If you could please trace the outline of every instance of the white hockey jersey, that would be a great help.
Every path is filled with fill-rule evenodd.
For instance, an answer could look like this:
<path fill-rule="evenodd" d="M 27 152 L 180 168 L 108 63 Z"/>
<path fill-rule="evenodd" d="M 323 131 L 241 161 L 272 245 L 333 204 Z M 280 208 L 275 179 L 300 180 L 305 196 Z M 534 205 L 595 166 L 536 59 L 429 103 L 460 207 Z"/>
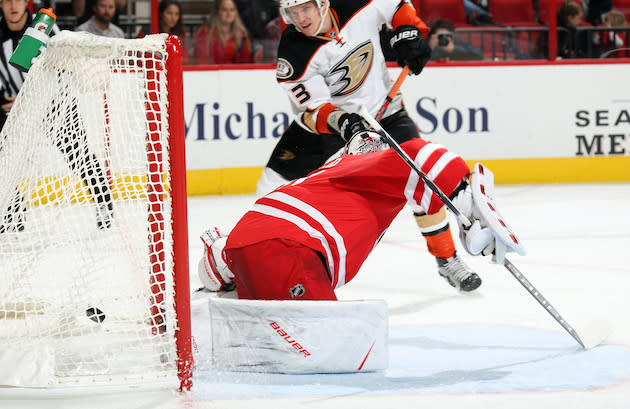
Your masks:
<path fill-rule="evenodd" d="M 376 114 L 385 100 L 392 82 L 387 70 L 384 56 L 380 44 L 379 32 L 383 25 L 395 28 L 404 24 L 417 26 L 425 35 L 429 30 L 416 14 L 412 6 L 406 0 L 330 0 L 331 6 L 329 11 L 333 21 L 333 28 L 328 34 L 309 37 L 290 26 L 284 31 L 278 48 L 277 81 L 288 93 L 295 109 L 303 114 L 300 121 L 315 133 L 330 133 L 326 123 L 328 114 L 338 107 L 349 112 L 356 112 L 361 105 L 365 106 L 372 115 Z M 400 109 L 401 103 L 399 98 L 390 105 L 387 115 Z"/>

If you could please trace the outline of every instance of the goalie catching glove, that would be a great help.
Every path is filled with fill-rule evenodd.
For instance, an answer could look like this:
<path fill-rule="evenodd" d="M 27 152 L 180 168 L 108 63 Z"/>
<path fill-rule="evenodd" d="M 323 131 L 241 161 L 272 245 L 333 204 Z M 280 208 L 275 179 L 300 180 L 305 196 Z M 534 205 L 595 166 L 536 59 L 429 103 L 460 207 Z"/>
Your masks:
<path fill-rule="evenodd" d="M 525 255 L 525 251 L 520 242 L 499 213 L 494 200 L 494 177 L 492 172 L 479 163 L 475 163 L 470 183 L 465 189 L 460 191 L 454 201 L 459 210 L 470 220 L 471 226 L 465 226 L 460 221 L 460 241 L 470 255 L 488 255 L 493 254 L 493 261 L 499 264 L 503 264 L 507 252 L 515 252 L 521 255 Z"/>
<path fill-rule="evenodd" d="M 205 289 L 216 292 L 219 291 L 230 291 L 234 289 L 235 285 L 233 281 L 234 276 L 223 259 L 222 252 L 228 238 L 222 235 L 218 228 L 215 227 L 202 233 L 201 238 L 204 245 L 204 250 L 202 258 L 199 263 L 198 268 L 199 277 Z"/>
<path fill-rule="evenodd" d="M 402 25 L 397 27 L 389 43 L 396 53 L 398 65 L 402 67 L 408 65 L 411 72 L 416 75 L 420 74 L 422 70 L 431 57 L 431 49 L 426 41 L 424 41 L 420 35 L 420 31 L 417 27 L 410 25 Z"/>

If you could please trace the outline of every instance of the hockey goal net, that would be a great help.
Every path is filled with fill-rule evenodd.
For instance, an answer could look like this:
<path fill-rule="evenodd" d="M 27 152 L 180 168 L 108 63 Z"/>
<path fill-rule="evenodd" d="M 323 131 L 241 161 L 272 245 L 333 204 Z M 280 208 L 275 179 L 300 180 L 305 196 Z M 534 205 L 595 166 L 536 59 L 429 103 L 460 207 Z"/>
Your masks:
<path fill-rule="evenodd" d="M 0 385 L 35 387 L 108 384 L 173 383 L 189 389 L 191 376 L 190 328 L 183 113 L 180 41 L 176 38 L 158 34 L 128 41 L 63 31 L 51 39 L 47 49 L 30 70 L 0 135 Z"/>

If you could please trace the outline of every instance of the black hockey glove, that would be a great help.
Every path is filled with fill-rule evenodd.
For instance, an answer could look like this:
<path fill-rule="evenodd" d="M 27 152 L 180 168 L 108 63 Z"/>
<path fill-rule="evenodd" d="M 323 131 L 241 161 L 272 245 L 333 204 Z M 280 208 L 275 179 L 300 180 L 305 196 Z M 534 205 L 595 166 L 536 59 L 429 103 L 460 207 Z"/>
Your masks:
<path fill-rule="evenodd" d="M 431 57 L 431 49 L 425 40 L 423 40 L 417 27 L 410 25 L 402 25 L 397 27 L 392 38 L 391 37 L 390 43 L 397 55 L 397 62 L 402 68 L 407 64 L 413 74 L 418 75 L 422 70 Z"/>
<path fill-rule="evenodd" d="M 355 113 L 345 113 L 339 117 L 338 124 L 339 132 L 342 137 L 346 142 L 352 139 L 352 137 L 358 133 L 366 131 L 370 129 L 366 121 L 359 115 Z"/>

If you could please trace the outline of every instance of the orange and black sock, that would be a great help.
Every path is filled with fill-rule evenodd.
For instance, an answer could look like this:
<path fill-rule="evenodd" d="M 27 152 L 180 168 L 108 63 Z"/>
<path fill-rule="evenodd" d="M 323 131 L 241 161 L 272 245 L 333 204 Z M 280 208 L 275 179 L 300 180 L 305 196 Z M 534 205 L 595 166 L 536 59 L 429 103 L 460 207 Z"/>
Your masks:
<path fill-rule="evenodd" d="M 414 212 L 414 216 L 423 236 L 424 236 L 427 242 L 427 247 L 430 254 L 437 258 L 447 259 L 453 256 L 456 250 L 449 223 L 447 218 L 445 209 L 443 207 L 437 214 L 429 215 L 423 212 Z"/>

